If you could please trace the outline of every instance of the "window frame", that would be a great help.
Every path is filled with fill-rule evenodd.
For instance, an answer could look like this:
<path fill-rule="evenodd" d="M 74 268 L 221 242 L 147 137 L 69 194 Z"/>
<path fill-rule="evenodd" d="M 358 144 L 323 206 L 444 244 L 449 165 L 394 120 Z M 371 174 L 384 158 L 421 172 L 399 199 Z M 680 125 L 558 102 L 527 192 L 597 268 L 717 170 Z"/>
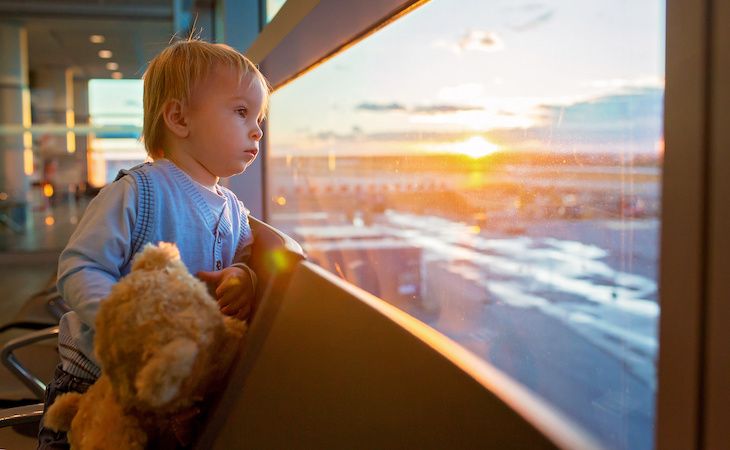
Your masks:
<path fill-rule="evenodd" d="M 730 198 L 730 177 L 720 175 L 730 173 L 730 155 L 720 150 L 730 148 L 730 132 L 720 119 L 730 116 L 729 106 L 730 57 L 721 51 L 730 47 L 730 4 L 721 0 L 673 0 L 666 3 L 666 80 L 664 122 L 666 151 L 663 171 L 659 287 L 661 306 L 659 340 L 658 383 L 655 427 L 657 448 L 718 448 L 727 443 L 722 440 L 730 412 L 730 360 L 724 347 L 730 340 L 730 301 L 730 283 L 723 276 L 723 255 L 730 253 L 730 215 L 723 199 Z M 426 1 L 380 0 L 362 2 L 355 0 L 303 0 L 298 2 L 287 2 L 249 48 L 248 55 L 261 65 L 275 90 Z M 339 17 L 339 27 L 322 27 L 332 17 Z M 268 154 L 264 144 L 263 157 Z"/>
<path fill-rule="evenodd" d="M 705 3 L 681 0 L 667 3 L 666 30 L 666 68 L 664 129 L 666 150 L 663 171 L 659 290 L 660 305 L 658 388 L 656 415 L 656 446 L 661 449 L 669 445 L 678 448 L 699 448 L 699 429 L 700 349 L 702 322 L 703 274 L 706 243 L 704 237 L 707 150 L 704 138 L 706 121 L 705 100 L 706 79 Z"/>
<path fill-rule="evenodd" d="M 247 55 L 255 62 L 260 64 L 274 90 L 298 77 L 359 41 L 420 5 L 424 4 L 429 0 L 371 0 L 364 2 L 353 0 L 302 0 L 295 2 L 287 1 L 270 23 L 263 29 L 260 36 L 247 51 Z"/>
<path fill-rule="evenodd" d="M 705 359 L 703 363 L 704 377 L 703 381 L 704 391 L 699 392 L 704 405 L 701 436 L 703 446 L 709 450 L 728 446 L 728 429 L 730 414 L 730 354 L 727 349 L 730 338 L 730 284 L 727 277 L 726 255 L 730 253 L 730 208 L 726 205 L 730 194 L 730 145 L 730 130 L 727 126 L 727 119 L 730 115 L 730 54 L 727 50 L 730 46 L 730 2 L 716 0 L 709 5 L 707 16 L 710 27 L 707 38 L 709 59 L 707 69 L 709 84 L 707 93 L 708 105 L 707 137 L 709 149 L 708 193 L 709 199 L 708 216 L 708 259 L 706 321 Z"/>

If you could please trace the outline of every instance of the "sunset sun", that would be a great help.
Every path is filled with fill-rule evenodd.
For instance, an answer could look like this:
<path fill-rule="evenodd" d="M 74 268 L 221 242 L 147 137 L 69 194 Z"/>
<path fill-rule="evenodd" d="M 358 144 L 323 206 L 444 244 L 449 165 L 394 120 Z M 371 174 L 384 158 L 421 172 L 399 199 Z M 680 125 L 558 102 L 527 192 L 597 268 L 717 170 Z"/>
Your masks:
<path fill-rule="evenodd" d="M 457 154 L 462 154 L 477 159 L 499 151 L 501 148 L 497 145 L 480 136 L 473 136 L 467 140 L 448 145 L 447 147 L 449 152 Z"/>

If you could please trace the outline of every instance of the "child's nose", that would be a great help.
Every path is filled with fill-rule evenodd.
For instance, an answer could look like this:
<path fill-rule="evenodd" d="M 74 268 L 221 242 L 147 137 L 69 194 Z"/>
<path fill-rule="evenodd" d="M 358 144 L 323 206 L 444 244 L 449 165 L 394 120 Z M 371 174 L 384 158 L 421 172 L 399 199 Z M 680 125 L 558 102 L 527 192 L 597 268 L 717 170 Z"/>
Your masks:
<path fill-rule="evenodd" d="M 262 138 L 263 132 L 260 126 L 260 125 L 257 124 L 251 133 L 251 138 L 257 141 L 258 141 Z"/>

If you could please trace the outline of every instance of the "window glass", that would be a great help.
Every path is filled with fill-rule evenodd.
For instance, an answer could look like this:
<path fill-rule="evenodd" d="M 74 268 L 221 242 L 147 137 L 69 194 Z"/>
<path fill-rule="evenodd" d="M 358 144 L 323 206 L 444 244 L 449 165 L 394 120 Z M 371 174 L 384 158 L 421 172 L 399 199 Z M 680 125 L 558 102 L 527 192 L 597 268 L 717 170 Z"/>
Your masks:
<path fill-rule="evenodd" d="M 648 449 L 653 447 L 656 377 L 658 305 L 657 286 L 664 80 L 664 2 L 616 0 L 523 2 L 467 0 L 432 0 L 274 93 L 272 100 L 268 136 L 268 184 L 270 221 L 302 243 L 312 261 L 404 310 L 490 362 L 586 428 L 609 448 Z"/>
<path fill-rule="evenodd" d="M 266 0 L 266 23 L 270 22 L 275 16 L 287 0 Z"/>
<path fill-rule="evenodd" d="M 144 145 L 140 139 L 143 121 L 142 97 L 143 81 L 138 79 L 125 80 L 92 79 L 89 83 L 89 102 L 90 122 L 97 131 L 89 136 L 88 161 L 88 177 L 90 185 L 99 187 L 113 181 L 119 170 L 131 167 L 144 161 L 147 157 Z"/>

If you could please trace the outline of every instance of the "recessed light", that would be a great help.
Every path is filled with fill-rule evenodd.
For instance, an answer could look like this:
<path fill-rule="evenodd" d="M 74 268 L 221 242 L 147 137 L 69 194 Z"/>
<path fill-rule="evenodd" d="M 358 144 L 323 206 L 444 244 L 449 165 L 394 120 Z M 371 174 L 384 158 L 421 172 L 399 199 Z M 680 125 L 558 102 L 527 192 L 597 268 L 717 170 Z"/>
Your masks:
<path fill-rule="evenodd" d="M 102 35 L 90 35 L 89 38 L 90 42 L 96 44 L 100 44 L 105 42 L 105 37 Z"/>
<path fill-rule="evenodd" d="M 112 52 L 109 50 L 100 50 L 98 53 L 99 58 L 108 59 L 112 57 Z"/>
<path fill-rule="evenodd" d="M 114 62 L 110 62 L 106 63 L 106 69 L 112 71 L 116 71 L 119 67 L 118 63 Z"/>
<path fill-rule="evenodd" d="M 115 79 L 121 79 L 123 78 L 123 74 L 120 72 L 113 72 L 111 75 L 112 78 Z"/>

